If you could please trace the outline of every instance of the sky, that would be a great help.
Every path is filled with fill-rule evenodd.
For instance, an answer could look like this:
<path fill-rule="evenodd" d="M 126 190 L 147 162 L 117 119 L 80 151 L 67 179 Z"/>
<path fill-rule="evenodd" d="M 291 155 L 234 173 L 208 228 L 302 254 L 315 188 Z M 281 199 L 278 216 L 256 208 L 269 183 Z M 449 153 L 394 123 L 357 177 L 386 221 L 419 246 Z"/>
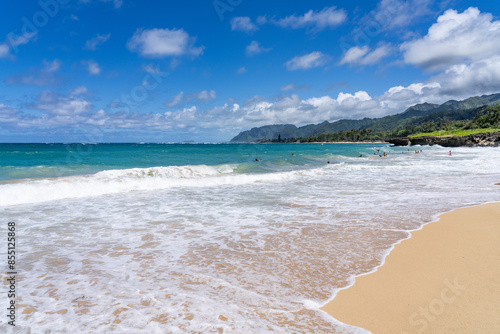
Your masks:
<path fill-rule="evenodd" d="M 158 1 L 148 0 L 42 0 L 6 3 L 0 15 L 0 142 L 223 142 L 249 128 L 272 124 L 294 124 L 298 126 L 342 119 L 374 118 L 399 113 L 417 103 L 443 103 L 449 100 L 500 92 L 500 3 L 492 1 L 449 0 L 311 1 L 211 0 Z"/>

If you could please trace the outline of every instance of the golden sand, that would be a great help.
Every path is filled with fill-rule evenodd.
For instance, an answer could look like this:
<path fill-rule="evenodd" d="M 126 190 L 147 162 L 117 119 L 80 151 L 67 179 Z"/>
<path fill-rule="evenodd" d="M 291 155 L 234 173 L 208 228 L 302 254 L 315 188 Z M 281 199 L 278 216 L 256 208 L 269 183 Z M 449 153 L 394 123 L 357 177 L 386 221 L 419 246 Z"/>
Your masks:
<path fill-rule="evenodd" d="M 322 309 L 344 323 L 364 328 L 375 334 L 409 333 L 500 333 L 500 202 L 480 206 L 460 209 L 441 215 L 439 221 L 426 225 L 420 230 L 413 232 L 411 237 L 397 245 L 387 257 L 385 263 L 375 272 L 357 278 L 353 286 L 339 292 L 332 302 L 325 305 Z"/>

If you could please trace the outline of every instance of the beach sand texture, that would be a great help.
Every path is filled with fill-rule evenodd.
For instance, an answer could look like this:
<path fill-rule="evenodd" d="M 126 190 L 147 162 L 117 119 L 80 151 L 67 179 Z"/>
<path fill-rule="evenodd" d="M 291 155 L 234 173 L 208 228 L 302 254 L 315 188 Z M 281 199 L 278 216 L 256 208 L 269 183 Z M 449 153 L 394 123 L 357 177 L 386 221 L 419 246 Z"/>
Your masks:
<path fill-rule="evenodd" d="M 352 287 L 340 291 L 332 302 L 325 305 L 323 309 L 337 319 L 345 323 L 364 328 L 375 334 L 432 333 L 500 333 L 500 203 L 491 203 L 485 205 L 460 209 L 441 215 L 439 221 L 426 225 L 420 230 L 413 232 L 411 237 L 397 245 L 387 257 L 385 263 L 376 272 L 358 277 Z"/>

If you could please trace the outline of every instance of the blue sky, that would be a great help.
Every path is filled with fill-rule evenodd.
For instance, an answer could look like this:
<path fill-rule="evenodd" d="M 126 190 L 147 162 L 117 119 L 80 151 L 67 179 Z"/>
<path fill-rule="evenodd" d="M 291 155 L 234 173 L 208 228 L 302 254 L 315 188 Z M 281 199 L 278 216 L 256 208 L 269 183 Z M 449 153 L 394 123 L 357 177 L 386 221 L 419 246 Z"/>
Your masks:
<path fill-rule="evenodd" d="M 433 0 L 331 1 L 299 1 L 221 0 L 193 1 L 72 0 L 42 0 L 4 5 L 0 27 L 0 142 L 162 142 L 193 141 L 206 142 L 227 141 L 243 130 L 268 124 L 289 123 L 300 125 L 349 118 L 378 117 L 401 112 L 411 105 L 424 102 L 442 103 L 448 100 L 500 92 L 500 6 L 493 1 Z"/>

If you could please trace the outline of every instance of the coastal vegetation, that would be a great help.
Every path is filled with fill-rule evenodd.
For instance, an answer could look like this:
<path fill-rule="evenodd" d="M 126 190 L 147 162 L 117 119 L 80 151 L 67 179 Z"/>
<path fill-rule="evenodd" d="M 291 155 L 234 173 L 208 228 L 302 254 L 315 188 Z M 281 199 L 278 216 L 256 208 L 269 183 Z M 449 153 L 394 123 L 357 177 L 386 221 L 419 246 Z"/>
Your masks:
<path fill-rule="evenodd" d="M 487 95 L 489 96 L 472 97 L 463 101 L 449 101 L 440 105 L 425 103 L 412 106 L 402 113 L 378 118 L 365 118 L 361 120 L 341 120 L 331 123 L 326 121 L 319 124 L 311 124 L 301 127 L 290 124 L 269 125 L 242 132 L 230 141 L 235 142 L 371 142 L 386 141 L 394 138 L 407 137 L 438 136 L 461 136 L 500 131 L 500 94 Z"/>
<path fill-rule="evenodd" d="M 385 131 L 376 131 L 370 128 L 362 129 L 352 129 L 345 131 L 340 131 L 333 133 L 321 133 L 317 135 L 308 137 L 282 139 L 280 134 L 277 139 L 267 140 L 262 140 L 259 142 L 373 142 L 386 141 L 395 138 L 407 137 L 411 138 L 426 137 L 443 137 L 464 136 L 488 133 L 500 132 L 500 104 L 493 106 L 487 106 L 471 109 L 451 111 L 444 111 L 422 117 L 416 117 L 410 120 L 402 118 L 396 127 Z M 405 123 L 404 127 L 401 123 Z"/>

